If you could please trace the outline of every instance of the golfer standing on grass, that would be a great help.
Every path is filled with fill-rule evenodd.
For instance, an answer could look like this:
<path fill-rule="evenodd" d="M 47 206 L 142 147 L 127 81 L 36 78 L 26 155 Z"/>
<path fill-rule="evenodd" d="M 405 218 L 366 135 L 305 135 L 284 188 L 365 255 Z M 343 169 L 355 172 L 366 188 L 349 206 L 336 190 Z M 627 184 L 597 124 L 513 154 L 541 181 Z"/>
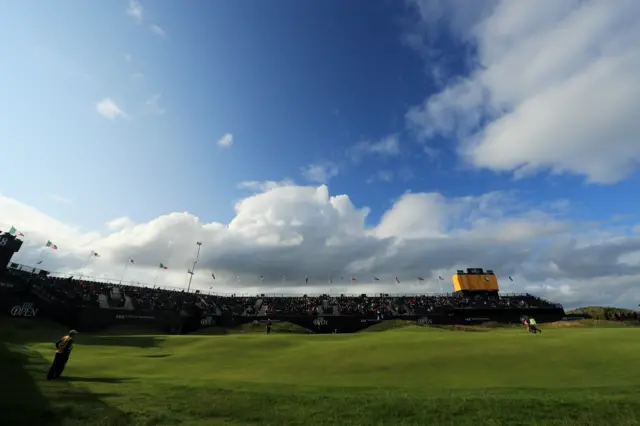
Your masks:
<path fill-rule="evenodd" d="M 73 346 L 73 337 L 78 334 L 76 330 L 70 330 L 69 333 L 56 342 L 56 351 L 54 360 L 50 368 L 47 376 L 47 380 L 51 380 L 59 378 L 64 370 Z"/>

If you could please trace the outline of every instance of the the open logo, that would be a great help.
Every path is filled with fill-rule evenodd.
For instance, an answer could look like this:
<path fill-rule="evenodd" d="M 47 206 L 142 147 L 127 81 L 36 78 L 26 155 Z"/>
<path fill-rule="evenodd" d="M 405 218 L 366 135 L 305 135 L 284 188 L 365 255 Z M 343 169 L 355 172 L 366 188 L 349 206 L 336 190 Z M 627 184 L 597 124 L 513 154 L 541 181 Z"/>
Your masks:
<path fill-rule="evenodd" d="M 426 317 L 422 317 L 418 319 L 417 322 L 418 325 L 428 325 L 432 324 L 432 320 L 430 318 Z"/>
<path fill-rule="evenodd" d="M 324 326 L 328 325 L 328 321 L 326 320 L 322 317 L 319 317 L 313 320 L 313 324 L 317 327 Z"/>
<path fill-rule="evenodd" d="M 34 307 L 33 303 L 23 303 L 22 306 L 18 305 L 14 306 L 10 312 L 11 316 L 24 317 L 35 317 L 39 309 Z"/>

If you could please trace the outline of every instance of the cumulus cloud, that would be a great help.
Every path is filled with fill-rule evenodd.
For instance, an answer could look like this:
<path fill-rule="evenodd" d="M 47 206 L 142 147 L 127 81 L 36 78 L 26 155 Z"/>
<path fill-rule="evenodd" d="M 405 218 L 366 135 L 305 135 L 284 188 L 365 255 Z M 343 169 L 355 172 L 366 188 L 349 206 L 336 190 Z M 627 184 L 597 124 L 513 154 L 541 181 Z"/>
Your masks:
<path fill-rule="evenodd" d="M 219 147 L 229 147 L 233 145 L 234 141 L 233 135 L 231 133 L 227 133 L 220 138 L 217 143 Z"/>
<path fill-rule="evenodd" d="M 122 118 L 126 118 L 127 114 L 123 111 L 113 99 L 109 98 L 105 98 L 96 104 L 96 111 L 101 115 L 109 119 Z"/>
<path fill-rule="evenodd" d="M 406 117 L 409 125 L 426 141 L 437 135 L 461 141 L 457 149 L 463 159 L 476 167 L 510 173 L 519 178 L 544 170 L 582 175 L 591 183 L 610 183 L 618 181 L 637 171 L 640 163 L 640 121 L 636 118 L 640 105 L 640 87 L 636 83 L 640 70 L 640 25 L 640 4 L 632 0 L 622 0 L 616 3 L 593 0 L 548 0 L 532 3 L 501 0 L 474 2 L 474 8 L 454 7 L 455 2 L 411 0 L 419 12 L 425 28 L 420 43 L 437 36 L 427 30 L 439 20 L 448 22 L 448 32 L 459 39 L 474 44 L 477 55 L 468 62 L 475 65 L 467 75 L 450 82 L 439 92 L 409 110 Z"/>
<path fill-rule="evenodd" d="M 400 147 L 399 136 L 394 134 L 385 137 L 377 141 L 372 142 L 366 141 L 361 142 L 350 148 L 347 153 L 348 157 L 357 162 L 363 157 L 367 155 L 390 156 L 395 156 L 400 154 Z"/>
<path fill-rule="evenodd" d="M 160 103 L 161 94 L 155 94 L 145 101 L 144 107 L 144 111 L 146 115 L 163 115 L 166 111 L 165 109 Z"/>
<path fill-rule="evenodd" d="M 294 186 L 294 182 L 289 179 L 285 179 L 281 181 L 245 181 L 238 184 L 238 189 L 246 189 L 257 192 L 263 192 L 280 187 L 287 186 Z"/>
<path fill-rule="evenodd" d="M 318 183 L 326 183 L 332 178 L 339 174 L 339 169 L 338 165 L 332 162 L 321 162 L 317 163 L 311 164 L 301 168 L 301 173 L 305 179 L 311 182 Z"/>
<path fill-rule="evenodd" d="M 159 261 L 170 267 L 160 275 L 159 284 L 183 288 L 196 250 L 196 241 L 203 241 L 194 283 L 197 289 L 249 294 L 259 292 L 318 293 L 340 286 L 342 292 L 431 292 L 451 289 L 449 278 L 457 268 L 482 267 L 493 269 L 500 275 L 503 292 L 528 291 L 572 306 L 597 303 L 628 306 L 639 297 L 640 265 L 635 254 L 640 250 L 640 236 L 632 234 L 631 229 L 636 223 L 610 230 L 602 224 L 571 224 L 551 205 L 530 205 L 516 194 L 498 192 L 475 196 L 449 198 L 437 193 L 406 194 L 398 199 L 377 223 L 370 223 L 368 208 L 355 206 L 347 195 L 331 195 L 326 186 L 301 186 L 258 183 L 246 186 L 257 191 L 235 204 L 235 217 L 228 223 L 206 223 L 190 213 L 180 212 L 163 215 L 148 222 L 136 223 L 125 217 L 113 220 L 102 231 L 88 231 L 63 223 L 14 199 L 0 196 L 0 230 L 14 226 L 25 233 L 25 245 L 14 261 L 33 266 L 46 240 L 52 240 L 61 248 L 55 252 L 47 252 L 43 266 L 52 271 L 118 279 L 129 256 L 136 260 L 136 265 L 128 269 L 125 280 L 152 283 Z M 96 250 L 102 257 L 87 261 L 90 250 Z M 428 279 L 418 285 L 415 279 L 418 275 Z M 348 282 L 350 276 L 358 277 L 357 284 Z M 310 277 L 309 285 L 303 284 L 306 276 Z M 392 284 L 397 275 L 401 284 Z M 373 274 L 382 280 L 373 282 Z"/>
<path fill-rule="evenodd" d="M 71 203 L 71 200 L 70 199 L 57 194 L 49 194 L 49 196 L 52 200 L 57 202 L 59 203 L 63 203 L 67 204 Z"/>
<path fill-rule="evenodd" d="M 390 170 L 380 170 L 366 180 L 367 183 L 372 183 L 377 181 L 384 182 L 392 182 L 395 176 L 394 172 Z"/>
<path fill-rule="evenodd" d="M 132 227 L 136 224 L 128 217 L 124 216 L 124 217 L 117 218 L 110 221 L 106 224 L 107 228 L 112 231 L 119 231 L 128 228 Z"/>
<path fill-rule="evenodd" d="M 166 37 L 166 32 L 163 28 L 156 24 L 152 24 L 150 27 L 152 33 L 156 36 L 162 38 Z"/>
<path fill-rule="evenodd" d="M 134 0 L 130 0 L 126 9 L 126 14 L 135 20 L 135 22 L 139 24 L 142 23 L 144 15 L 144 7 L 138 1 Z"/>

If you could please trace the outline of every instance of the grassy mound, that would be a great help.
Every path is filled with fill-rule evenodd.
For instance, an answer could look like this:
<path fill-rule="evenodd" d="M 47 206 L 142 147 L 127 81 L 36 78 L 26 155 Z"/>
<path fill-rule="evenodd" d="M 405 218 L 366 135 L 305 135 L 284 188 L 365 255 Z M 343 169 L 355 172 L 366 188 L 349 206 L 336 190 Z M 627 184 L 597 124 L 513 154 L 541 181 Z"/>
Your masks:
<path fill-rule="evenodd" d="M 392 332 L 327 335 L 296 335 L 284 333 L 266 336 L 260 331 L 219 336 L 105 336 L 86 333 L 80 336 L 62 381 L 47 382 L 44 378 L 53 355 L 52 342 L 59 336 L 56 331 L 23 330 L 22 340 L 13 340 L 13 334 L 0 331 L 0 370 L 9 390 L 0 401 L 0 424 L 9 426 L 14 424 L 89 425 L 391 425 L 565 425 L 634 426 L 640 418 L 640 399 L 636 398 L 640 380 L 640 369 L 633 368 L 640 348 L 639 329 L 630 327 L 616 328 L 579 327 L 546 328 L 542 335 L 532 335 L 521 330 L 499 329 L 483 333 L 415 332 L 427 328 L 398 326 Z"/>
<path fill-rule="evenodd" d="M 589 306 L 570 310 L 566 312 L 569 315 L 581 315 L 583 312 L 593 318 L 597 318 L 604 319 L 606 314 L 611 315 L 611 316 L 617 312 L 626 313 L 633 312 L 633 310 L 621 308 L 612 307 L 592 306 Z"/>
<path fill-rule="evenodd" d="M 312 331 L 288 322 L 274 322 L 272 325 L 272 332 L 280 334 L 310 334 Z M 260 323 L 256 324 L 248 323 L 229 329 L 229 333 L 254 333 L 265 334 L 266 327 L 265 324 Z"/>
<path fill-rule="evenodd" d="M 376 323 L 367 328 L 360 331 L 361 332 L 376 332 L 394 330 L 410 328 L 418 328 L 415 321 L 411 321 L 396 319 L 392 320 L 389 320 Z"/>

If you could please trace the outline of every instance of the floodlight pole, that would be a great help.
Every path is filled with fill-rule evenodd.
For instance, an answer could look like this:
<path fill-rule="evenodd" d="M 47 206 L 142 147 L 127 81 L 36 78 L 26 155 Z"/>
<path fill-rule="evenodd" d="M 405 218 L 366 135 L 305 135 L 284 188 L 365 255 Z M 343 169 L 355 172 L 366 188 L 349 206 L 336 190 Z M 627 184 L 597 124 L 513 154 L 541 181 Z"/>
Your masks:
<path fill-rule="evenodd" d="M 196 265 L 198 261 L 199 257 L 200 248 L 202 244 L 200 241 L 195 242 L 198 246 L 196 257 L 195 262 L 194 260 L 193 266 L 191 270 L 188 286 L 187 292 L 190 292 L 190 288 L 192 280 L 195 270 Z"/>

